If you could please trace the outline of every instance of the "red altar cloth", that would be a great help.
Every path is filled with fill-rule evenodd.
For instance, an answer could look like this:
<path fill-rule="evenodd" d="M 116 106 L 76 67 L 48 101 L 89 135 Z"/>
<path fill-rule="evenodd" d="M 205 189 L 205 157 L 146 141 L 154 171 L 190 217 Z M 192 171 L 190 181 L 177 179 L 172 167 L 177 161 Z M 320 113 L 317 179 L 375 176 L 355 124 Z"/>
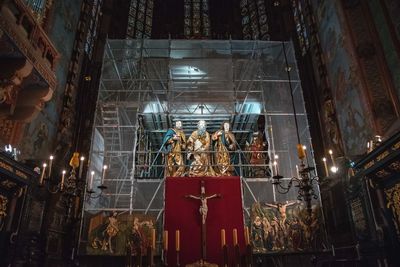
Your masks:
<path fill-rule="evenodd" d="M 193 195 L 198 196 L 200 192 L 201 180 L 205 181 L 205 191 L 207 196 L 215 194 L 221 194 L 223 198 L 215 198 L 207 200 L 208 211 L 207 216 L 206 227 L 207 261 L 215 264 L 222 265 L 222 258 L 220 230 L 225 229 L 230 261 L 232 261 L 234 256 L 233 245 L 233 229 L 236 228 L 238 233 L 238 241 L 242 255 L 244 254 L 245 245 L 244 236 L 244 223 L 242 203 L 241 185 L 239 177 L 195 177 L 185 178 L 167 177 L 165 187 L 165 206 L 164 229 L 168 231 L 169 235 L 168 250 L 168 266 L 176 266 L 175 237 L 175 231 L 180 229 L 180 262 L 181 266 L 198 261 L 201 257 L 201 216 L 199 212 L 200 200 L 185 198 L 185 195 Z"/>

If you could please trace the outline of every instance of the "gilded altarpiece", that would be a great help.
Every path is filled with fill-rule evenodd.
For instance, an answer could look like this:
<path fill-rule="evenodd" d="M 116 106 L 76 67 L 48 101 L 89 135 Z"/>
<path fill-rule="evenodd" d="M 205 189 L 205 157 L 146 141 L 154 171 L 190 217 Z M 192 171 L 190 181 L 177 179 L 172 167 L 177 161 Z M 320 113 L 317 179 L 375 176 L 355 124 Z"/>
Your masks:
<path fill-rule="evenodd" d="M 394 225 L 398 241 L 399 239 L 400 241 L 400 183 L 398 183 L 393 186 L 385 189 L 384 192 L 385 192 L 386 204 L 387 207 L 390 211 L 390 218 Z"/>

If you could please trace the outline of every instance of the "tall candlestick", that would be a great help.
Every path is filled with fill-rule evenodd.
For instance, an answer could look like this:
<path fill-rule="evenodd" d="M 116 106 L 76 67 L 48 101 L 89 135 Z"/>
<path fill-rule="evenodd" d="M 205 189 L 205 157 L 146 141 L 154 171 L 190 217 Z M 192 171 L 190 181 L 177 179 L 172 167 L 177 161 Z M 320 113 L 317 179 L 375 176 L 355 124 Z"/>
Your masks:
<path fill-rule="evenodd" d="M 101 185 L 103 185 L 105 177 L 105 174 L 108 167 L 109 166 L 105 165 L 103 167 L 102 179 L 101 180 Z"/>
<path fill-rule="evenodd" d="M 81 156 L 80 161 L 79 172 L 79 176 L 77 177 L 81 178 L 82 176 L 83 167 L 83 163 L 85 159 L 83 156 Z"/>
<path fill-rule="evenodd" d="M 154 228 L 152 230 L 151 228 L 152 240 L 152 249 L 155 250 L 156 244 L 156 232 Z"/>
<path fill-rule="evenodd" d="M 48 174 L 50 180 L 51 177 L 52 165 L 54 157 L 52 155 L 48 158 L 50 159 L 49 164 L 49 169 Z"/>
<path fill-rule="evenodd" d="M 60 190 L 62 191 L 64 187 L 64 183 L 66 171 L 64 169 L 62 172 L 62 176 L 60 184 Z"/>
<path fill-rule="evenodd" d="M 164 232 L 163 245 L 163 247 L 164 251 L 168 251 L 168 232 L 166 229 Z"/>
<path fill-rule="evenodd" d="M 45 175 L 47 164 L 45 163 L 44 162 L 43 167 L 40 179 L 40 185 L 44 184 L 43 183 L 43 182 Z"/>
<path fill-rule="evenodd" d="M 238 243 L 237 230 L 235 227 L 233 230 L 233 244 L 235 247 Z"/>
<path fill-rule="evenodd" d="M 221 247 L 223 248 L 226 244 L 226 240 L 225 229 L 221 229 Z"/>
<path fill-rule="evenodd" d="M 90 181 L 89 185 L 89 189 L 92 190 L 93 186 L 94 174 L 96 173 L 93 171 L 91 171 Z"/>
<path fill-rule="evenodd" d="M 175 235 L 176 251 L 179 252 L 180 250 L 180 231 L 178 230 L 176 230 Z"/>
<path fill-rule="evenodd" d="M 327 160 L 324 156 L 322 159 L 322 160 L 324 164 L 325 174 L 327 178 L 329 175 L 328 167 L 327 164 Z"/>

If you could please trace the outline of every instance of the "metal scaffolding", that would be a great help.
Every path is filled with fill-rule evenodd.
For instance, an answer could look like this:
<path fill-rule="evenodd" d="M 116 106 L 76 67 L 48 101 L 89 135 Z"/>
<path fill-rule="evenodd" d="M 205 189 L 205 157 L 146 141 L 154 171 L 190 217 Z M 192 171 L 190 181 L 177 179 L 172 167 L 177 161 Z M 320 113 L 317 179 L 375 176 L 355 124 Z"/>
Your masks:
<path fill-rule="evenodd" d="M 314 166 L 312 149 L 303 97 L 292 44 L 288 43 L 260 41 L 168 40 L 108 40 L 106 45 L 94 124 L 88 178 L 91 171 L 95 171 L 93 187 L 96 192 L 96 187 L 103 183 L 108 188 L 97 198 L 89 197 L 85 207 L 86 213 L 96 213 L 100 211 L 143 212 L 161 218 L 163 209 L 164 160 L 160 151 L 163 136 L 168 128 L 172 128 L 177 120 L 182 121 L 184 132 L 188 136 L 195 130 L 198 120 L 205 120 L 207 124 L 207 131 L 212 133 L 219 129 L 224 121 L 229 121 L 238 143 L 237 153 L 239 161 L 235 163 L 235 169 L 243 184 L 244 209 L 248 215 L 251 204 L 256 201 L 269 202 L 296 199 L 298 193 L 294 190 L 285 195 L 277 194 L 272 185 L 270 175 L 260 178 L 251 177 L 251 167 L 246 160 L 249 152 L 245 149 L 246 143 L 257 128 L 257 121 L 262 117 L 265 121 L 265 137 L 269 145 L 268 153 L 270 158 L 279 157 L 277 166 L 263 166 L 273 172 L 279 169 L 279 173 L 288 179 L 297 175 L 296 131 L 286 69 L 289 65 L 301 141 L 307 148 L 307 160 Z M 286 63 L 283 49 L 285 48 L 288 60 Z M 109 166 L 106 171 L 101 170 L 103 165 Z"/>

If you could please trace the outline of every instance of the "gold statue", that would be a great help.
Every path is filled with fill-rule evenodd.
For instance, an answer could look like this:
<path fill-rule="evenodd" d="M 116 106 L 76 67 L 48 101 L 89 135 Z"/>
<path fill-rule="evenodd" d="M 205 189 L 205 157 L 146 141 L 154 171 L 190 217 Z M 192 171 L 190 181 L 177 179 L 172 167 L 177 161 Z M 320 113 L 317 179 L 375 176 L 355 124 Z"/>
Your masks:
<path fill-rule="evenodd" d="M 167 154 L 166 163 L 165 176 L 169 177 L 170 176 L 174 177 L 185 176 L 185 165 L 184 158 L 181 151 L 184 151 L 186 146 L 186 138 L 184 133 L 182 129 L 182 121 L 177 121 L 174 128 L 168 129 L 163 139 L 163 147 L 162 151 Z"/>
<path fill-rule="evenodd" d="M 233 134 L 230 130 L 229 122 L 224 122 L 221 130 L 219 130 L 212 135 L 212 140 L 216 141 L 214 146 L 215 156 L 215 162 L 217 166 L 216 169 L 219 175 L 224 175 L 231 176 L 233 173 L 233 167 L 231 164 L 231 159 L 234 157 L 230 155 L 229 151 L 233 151 L 236 150 L 236 142 L 235 138 Z"/>
<path fill-rule="evenodd" d="M 215 172 L 211 165 L 210 156 L 210 147 L 211 141 L 210 134 L 206 130 L 206 123 L 203 119 L 198 122 L 198 130 L 194 131 L 188 139 L 187 144 L 188 155 L 187 157 L 192 160 L 189 171 L 189 176 L 195 177 L 200 176 L 216 176 Z"/>

